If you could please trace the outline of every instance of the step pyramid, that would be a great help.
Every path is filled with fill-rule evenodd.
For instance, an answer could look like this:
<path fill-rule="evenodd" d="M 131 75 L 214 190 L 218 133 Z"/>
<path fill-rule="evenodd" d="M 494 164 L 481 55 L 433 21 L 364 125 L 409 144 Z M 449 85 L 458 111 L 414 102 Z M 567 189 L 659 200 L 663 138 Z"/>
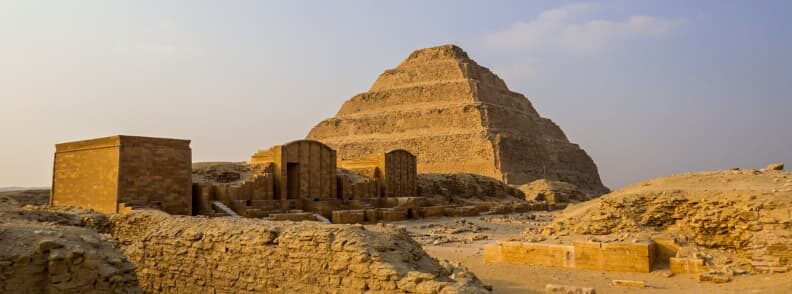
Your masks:
<path fill-rule="evenodd" d="M 541 117 L 524 95 L 510 91 L 503 80 L 468 57 L 467 53 L 453 44 L 416 50 L 398 66 L 381 74 L 368 92 L 356 95 L 344 103 L 336 115 L 317 124 L 306 138 L 320 141 L 337 150 L 339 159 L 349 160 L 397 148 L 405 149 L 417 155 L 419 173 L 474 173 L 498 179 L 508 184 L 519 185 L 543 178 L 575 184 L 588 194 L 600 194 L 607 191 L 600 179 L 595 163 L 579 146 L 570 142 L 560 128 L 549 119 Z"/>

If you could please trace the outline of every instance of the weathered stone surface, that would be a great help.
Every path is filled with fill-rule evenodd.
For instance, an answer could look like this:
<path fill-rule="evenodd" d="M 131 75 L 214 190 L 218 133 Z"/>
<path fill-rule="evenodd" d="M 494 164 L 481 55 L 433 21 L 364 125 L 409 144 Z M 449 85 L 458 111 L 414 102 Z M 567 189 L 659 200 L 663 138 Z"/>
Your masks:
<path fill-rule="evenodd" d="M 395 69 L 388 70 L 380 76 L 368 92 L 357 95 L 345 102 L 335 117 L 322 121 L 311 130 L 307 138 L 321 141 L 338 150 L 339 159 L 354 159 L 396 148 L 404 149 L 418 156 L 418 173 L 473 173 L 494 178 L 515 185 L 524 184 L 537 179 L 546 178 L 575 184 L 587 193 L 598 195 L 608 190 L 602 185 L 595 163 L 579 146 L 570 142 L 558 126 L 550 120 L 540 117 L 529 101 L 521 94 L 510 91 L 502 80 L 486 68 L 471 60 L 463 50 L 453 45 L 446 45 L 415 51 Z"/>
<path fill-rule="evenodd" d="M 784 164 L 782 163 L 772 163 L 774 164 L 770 164 L 767 166 L 767 170 L 784 170 Z"/>
<path fill-rule="evenodd" d="M 93 209 L 107 213 L 118 213 L 122 203 L 130 205 L 142 205 L 159 208 L 169 213 L 188 215 L 192 214 L 191 187 L 191 152 L 188 140 L 157 138 L 122 135 L 96 139 L 57 144 L 53 170 L 53 190 L 49 204 L 58 205 L 69 205 Z"/>
<path fill-rule="evenodd" d="M 611 284 L 615 286 L 629 287 L 638 288 L 642 288 L 646 287 L 646 285 L 645 281 L 633 280 L 613 280 L 612 279 Z"/>
<path fill-rule="evenodd" d="M 141 293 L 138 287 L 133 264 L 127 261 L 125 257 L 108 242 L 100 240 L 100 235 L 89 229 L 67 226 L 56 226 L 48 224 L 25 223 L 16 222 L 12 224 L 0 222 L 0 292 L 5 293 Z"/>
<path fill-rule="evenodd" d="M 461 268 L 446 266 L 431 258 L 404 231 L 391 226 L 376 226 L 369 230 L 353 225 L 325 225 L 314 223 L 287 223 L 238 218 L 175 217 L 152 211 L 140 211 L 125 215 L 117 215 L 111 218 L 114 224 L 113 234 L 120 242 L 122 251 L 137 267 L 136 271 L 142 289 L 147 292 L 191 293 L 384 293 L 482 293 L 489 292 L 474 275 Z"/>
<path fill-rule="evenodd" d="M 525 194 L 526 200 L 545 201 L 551 204 L 559 203 L 576 202 L 588 200 L 588 197 L 583 193 L 574 185 L 568 183 L 557 181 L 552 181 L 544 179 L 540 179 L 524 185 L 519 186 L 519 190 Z"/>
<path fill-rule="evenodd" d="M 422 196 L 431 197 L 440 197 L 455 201 L 463 201 L 467 199 L 486 198 L 493 200 L 499 199 L 510 200 L 524 200 L 524 194 L 519 190 L 492 178 L 468 173 L 442 174 L 436 174 L 428 173 L 418 175 L 418 194 Z"/>
<path fill-rule="evenodd" d="M 557 294 L 555 293 L 562 294 L 595 294 L 596 292 L 594 288 L 588 287 L 581 287 L 579 286 L 565 285 L 547 284 L 545 288 L 545 293 L 550 294 Z"/>
<path fill-rule="evenodd" d="M 485 262 L 537 265 L 583 269 L 628 272 L 649 272 L 654 262 L 655 243 L 617 243 L 579 242 L 569 245 L 508 241 L 484 246 L 484 258 Z"/>
<path fill-rule="evenodd" d="M 784 272 L 792 269 L 792 221 L 789 216 L 792 208 L 792 189 L 787 188 L 792 182 L 790 172 L 767 170 L 725 170 L 682 174 L 654 179 L 632 185 L 594 200 L 579 204 L 567 209 L 544 228 L 542 233 L 549 237 L 575 238 L 584 235 L 596 235 L 600 239 L 633 239 L 659 234 L 673 235 L 674 243 L 655 238 L 662 247 L 659 256 L 668 261 L 672 273 L 697 273 L 715 270 L 727 275 L 757 272 Z M 708 277 L 704 279 L 724 281 L 722 277 Z"/>

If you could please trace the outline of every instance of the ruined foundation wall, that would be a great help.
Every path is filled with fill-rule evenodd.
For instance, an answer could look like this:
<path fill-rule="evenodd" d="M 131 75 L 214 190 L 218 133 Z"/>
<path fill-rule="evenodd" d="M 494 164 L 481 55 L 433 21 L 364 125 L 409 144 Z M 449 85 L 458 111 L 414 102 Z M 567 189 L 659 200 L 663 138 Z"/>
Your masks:
<path fill-rule="evenodd" d="M 137 267 L 137 274 L 142 288 L 149 292 L 203 293 L 214 291 L 218 293 L 358 293 L 369 291 L 385 293 L 413 292 L 420 293 L 485 293 L 483 286 L 471 274 L 459 275 L 469 277 L 464 281 L 455 281 L 450 278 L 452 273 L 426 254 L 404 231 L 383 227 L 378 231 L 365 230 L 362 226 L 328 225 L 301 223 L 281 223 L 250 219 L 185 217 L 169 216 L 157 212 L 143 211 L 112 218 L 115 224 L 114 235 L 122 245 L 122 250 Z"/>

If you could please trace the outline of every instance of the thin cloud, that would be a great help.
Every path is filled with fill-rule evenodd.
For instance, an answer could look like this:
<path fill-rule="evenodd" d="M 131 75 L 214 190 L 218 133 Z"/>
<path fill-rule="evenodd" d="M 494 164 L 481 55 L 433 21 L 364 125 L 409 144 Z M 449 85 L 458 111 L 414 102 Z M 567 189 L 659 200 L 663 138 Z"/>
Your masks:
<path fill-rule="evenodd" d="M 154 61 L 181 61 L 192 60 L 204 57 L 206 55 L 206 51 L 201 48 L 158 43 L 131 43 L 117 42 L 113 49 L 119 54 L 128 58 L 136 58 Z"/>
<path fill-rule="evenodd" d="M 593 4 L 573 4 L 541 12 L 534 20 L 526 22 L 516 22 L 506 30 L 491 34 L 486 38 L 487 44 L 496 48 L 513 49 L 540 49 L 563 50 L 574 53 L 589 53 L 616 46 L 635 39 L 665 37 L 686 23 L 686 19 L 665 19 L 652 16 L 639 15 L 631 16 L 623 20 L 585 19 L 583 18 L 597 8 Z"/>

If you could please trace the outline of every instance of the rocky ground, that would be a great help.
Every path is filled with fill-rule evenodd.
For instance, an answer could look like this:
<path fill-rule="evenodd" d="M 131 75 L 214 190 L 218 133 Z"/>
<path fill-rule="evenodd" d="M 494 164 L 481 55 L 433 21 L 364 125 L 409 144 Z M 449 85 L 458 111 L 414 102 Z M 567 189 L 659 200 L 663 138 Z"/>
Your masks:
<path fill-rule="evenodd" d="M 368 228 L 358 225 L 332 225 L 315 222 L 277 222 L 248 218 L 171 216 L 156 210 L 142 210 L 123 215 L 107 215 L 77 208 L 45 206 L 48 190 L 0 193 L 0 293 L 137 293 L 141 292 L 200 293 L 289 293 L 293 292 L 318 293 L 489 293 L 489 287 L 481 282 L 474 274 L 457 263 L 431 258 L 403 229 L 383 224 Z"/>
<path fill-rule="evenodd" d="M 560 212 L 532 212 L 523 214 L 484 216 L 476 217 L 440 218 L 398 222 L 393 224 L 405 227 L 410 235 L 421 244 L 426 252 L 435 257 L 459 263 L 477 275 L 484 283 L 492 286 L 495 293 L 544 293 L 546 284 L 576 285 L 595 288 L 598 293 L 789 293 L 792 289 L 792 273 L 760 273 L 736 276 L 730 282 L 722 284 L 699 282 L 696 274 L 680 274 L 669 276 L 668 268 L 658 268 L 649 273 L 626 273 L 567 269 L 563 268 L 495 263 L 484 263 L 483 258 L 483 247 L 499 240 L 526 240 L 525 228 L 533 228 L 538 231 Z M 610 282 L 619 279 L 644 281 L 648 287 L 640 289 L 614 286 Z M 550 237 L 540 237 L 531 241 L 547 241 L 561 242 Z"/>
<path fill-rule="evenodd" d="M 276 265 L 241 271 L 220 257 L 267 255 L 269 260 L 289 256 L 308 259 L 307 264 L 326 259 L 337 274 L 355 278 L 334 280 L 335 274 L 310 275 L 326 277 L 310 283 L 395 292 L 443 289 L 447 292 L 485 291 L 490 285 L 495 293 L 543 293 L 547 284 L 573 285 L 594 288 L 600 293 L 788 293 L 792 290 L 792 173 L 775 170 L 729 170 L 680 174 L 637 183 L 593 200 L 571 204 L 563 211 L 537 211 L 515 214 L 410 220 L 384 225 L 349 226 L 161 216 L 107 216 L 80 209 L 46 207 L 47 190 L 0 193 L 0 275 L 0 288 L 5 292 L 20 292 L 19 288 L 45 290 L 42 285 L 55 285 L 49 291 L 105 291 L 136 292 L 154 289 L 204 289 L 240 285 L 221 277 L 243 275 L 250 289 L 255 289 L 257 276 L 281 269 L 286 270 L 284 277 L 301 270 Z M 677 257 L 702 258 L 711 273 L 725 278 L 726 283 L 701 282 L 698 274 L 671 274 L 666 264 L 658 263 L 650 273 L 623 273 L 483 262 L 483 246 L 502 240 L 564 244 L 581 240 L 620 242 L 651 238 L 657 234 L 671 238 L 681 245 Z M 171 267 L 146 262 L 145 252 L 182 264 L 196 264 L 190 272 L 169 273 Z M 198 279 L 182 285 L 178 277 L 199 277 L 212 262 L 224 264 L 212 271 L 223 274 L 211 280 Z M 647 287 L 638 289 L 612 285 L 613 280 L 643 281 Z M 245 228 L 266 232 L 272 241 L 249 238 Z M 509 190 L 477 182 L 475 189 L 494 187 L 507 199 L 514 199 Z M 306 276 L 282 282 L 300 284 L 313 279 Z M 326 248 L 332 255 L 303 249 Z M 356 258 L 367 264 L 366 269 L 356 266 Z M 476 195 L 465 195 L 460 201 L 475 200 Z M 135 273 L 135 264 L 143 265 L 144 271 Z M 159 280 L 171 280 L 169 285 L 157 284 Z M 277 283 L 262 285 L 271 291 Z M 439 191 L 451 195 L 448 188 Z M 167 276 L 151 275 L 161 272 Z"/>

